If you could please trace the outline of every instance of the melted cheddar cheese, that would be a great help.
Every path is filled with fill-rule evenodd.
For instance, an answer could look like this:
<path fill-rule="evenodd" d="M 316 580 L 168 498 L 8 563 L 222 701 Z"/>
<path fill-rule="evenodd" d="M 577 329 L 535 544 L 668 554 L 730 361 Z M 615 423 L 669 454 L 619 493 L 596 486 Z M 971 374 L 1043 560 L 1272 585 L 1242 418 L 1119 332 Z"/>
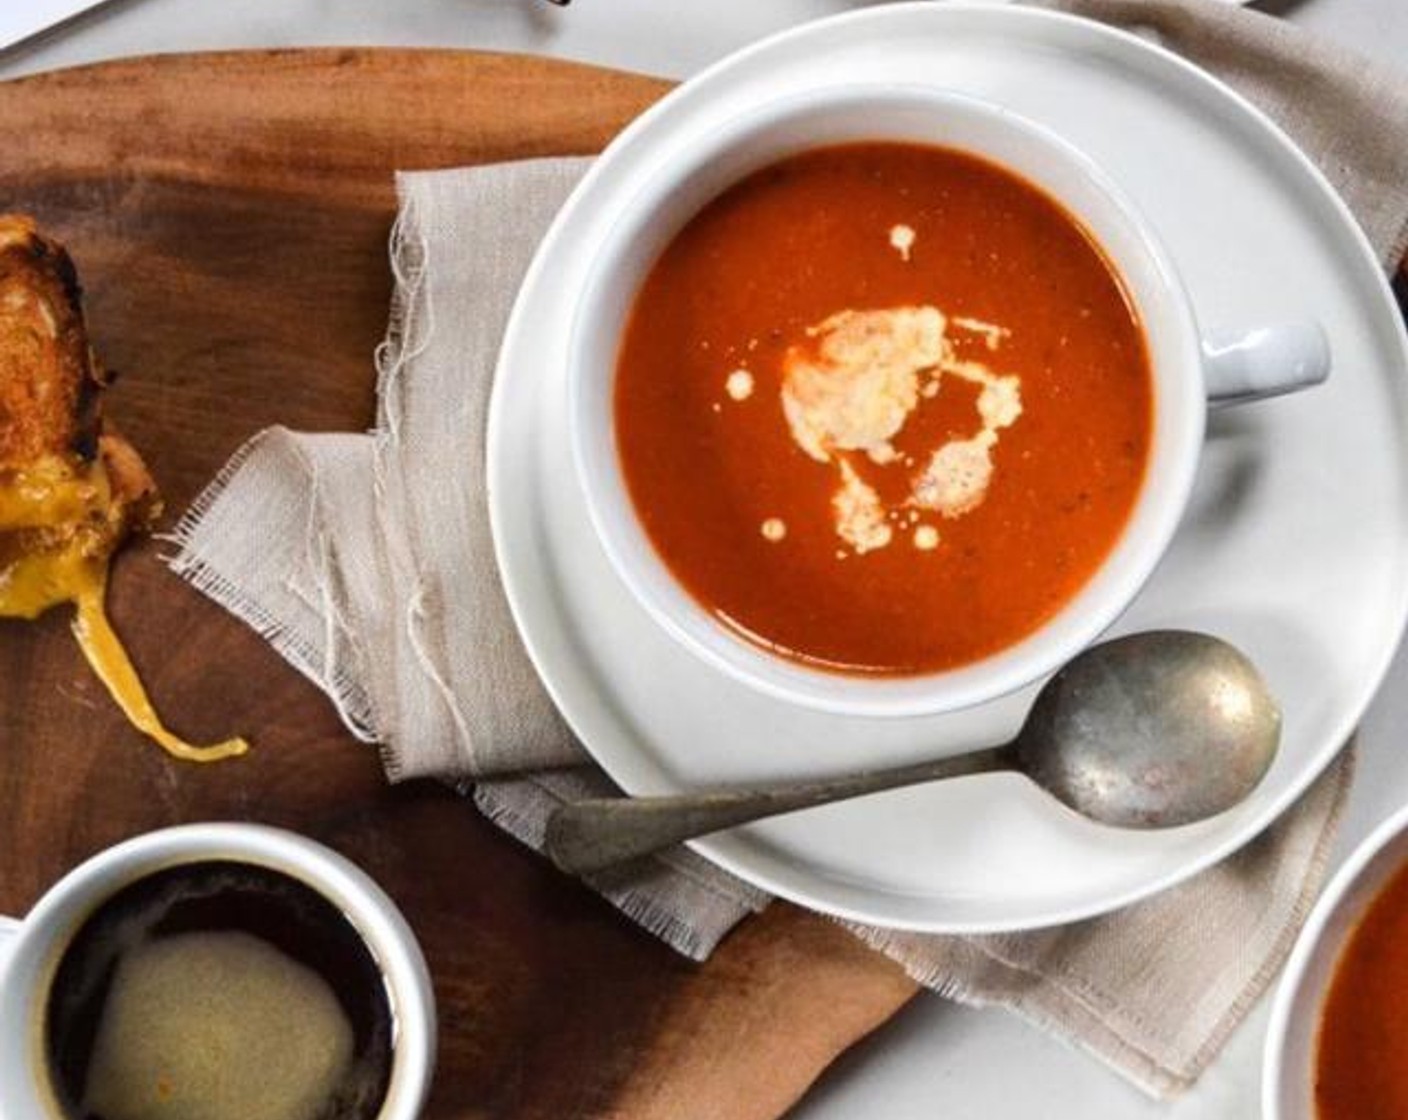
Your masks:
<path fill-rule="evenodd" d="M 77 612 L 73 627 L 76 638 L 90 665 L 131 723 L 174 757 L 187 761 L 210 762 L 241 755 L 248 750 L 247 741 L 237 737 L 216 744 L 201 746 L 192 745 L 168 731 L 159 718 L 123 645 L 113 629 L 105 610 L 105 578 L 81 589 L 76 599 Z"/>
<path fill-rule="evenodd" d="M 0 474 L 0 563 L 0 616 L 32 619 L 60 604 L 72 603 L 77 607 L 73 630 L 87 661 L 132 725 L 179 759 L 208 762 L 244 754 L 249 745 L 238 737 L 209 746 L 192 745 L 168 731 L 161 722 L 126 651 L 106 615 L 105 602 L 108 565 L 113 543 L 121 534 L 114 524 L 110 485 L 103 464 L 48 454 L 22 470 Z"/>

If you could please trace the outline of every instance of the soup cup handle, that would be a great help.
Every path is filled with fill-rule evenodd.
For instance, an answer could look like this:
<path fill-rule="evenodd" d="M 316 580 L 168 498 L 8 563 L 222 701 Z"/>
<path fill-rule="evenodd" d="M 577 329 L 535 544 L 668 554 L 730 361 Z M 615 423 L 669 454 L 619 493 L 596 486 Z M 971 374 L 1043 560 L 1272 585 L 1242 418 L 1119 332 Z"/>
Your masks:
<path fill-rule="evenodd" d="M 21 923 L 17 920 L 0 915 L 0 973 L 3 973 L 10 955 L 16 945 L 21 928 Z"/>
<path fill-rule="evenodd" d="M 1213 408 L 1276 396 L 1326 381 L 1331 367 L 1330 347 L 1323 328 L 1316 322 L 1304 321 L 1239 329 L 1215 329 L 1206 333 L 1202 342 L 1205 382 L 1209 404 Z"/>

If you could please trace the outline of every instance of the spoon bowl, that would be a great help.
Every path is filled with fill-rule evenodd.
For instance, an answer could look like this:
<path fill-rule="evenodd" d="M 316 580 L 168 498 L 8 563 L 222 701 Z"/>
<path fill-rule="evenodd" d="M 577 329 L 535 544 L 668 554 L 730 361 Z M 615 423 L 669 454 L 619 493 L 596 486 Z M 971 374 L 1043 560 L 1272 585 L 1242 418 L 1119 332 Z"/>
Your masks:
<path fill-rule="evenodd" d="M 1208 635 L 1183 631 L 1155 631 L 1131 635 L 1093 647 L 1051 678 L 1039 694 L 1013 746 L 1016 768 L 1077 813 L 1108 825 L 1132 828 L 1166 828 L 1192 823 L 1222 812 L 1245 799 L 1269 768 L 1280 741 L 1281 712 L 1253 664 L 1234 646 Z"/>
<path fill-rule="evenodd" d="M 576 873 L 598 870 L 695 837 L 766 817 L 920 783 L 1000 770 L 1020 771 L 1071 809 L 1101 824 L 1123 828 L 1168 828 L 1193 823 L 1229 809 L 1247 797 L 1269 769 L 1280 743 L 1280 709 L 1254 665 L 1237 648 L 1209 634 L 1163 629 L 1121 637 L 1087 648 L 1042 687 L 1019 734 L 1010 743 L 943 759 L 819 781 L 783 783 L 663 797 L 590 799 L 562 806 L 548 822 L 546 851 L 561 868 Z"/>

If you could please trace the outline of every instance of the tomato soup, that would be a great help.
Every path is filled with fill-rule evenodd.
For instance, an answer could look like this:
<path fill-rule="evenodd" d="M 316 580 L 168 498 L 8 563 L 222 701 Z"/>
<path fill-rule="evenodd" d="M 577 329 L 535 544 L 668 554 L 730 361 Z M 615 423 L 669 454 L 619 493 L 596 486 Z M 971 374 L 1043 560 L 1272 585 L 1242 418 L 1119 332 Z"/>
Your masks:
<path fill-rule="evenodd" d="M 1143 332 L 1116 273 L 1080 225 L 1045 193 L 999 167 L 957 151 L 904 143 L 866 143 L 817 149 L 777 162 L 733 186 L 696 215 L 663 251 L 636 296 L 618 358 L 613 399 L 617 446 L 629 493 L 649 539 L 679 582 L 726 626 L 766 649 L 825 669 L 863 674 L 910 675 L 960 666 L 1005 648 L 1040 627 L 1087 582 L 1119 538 L 1141 487 L 1151 442 L 1153 390 Z"/>
<path fill-rule="evenodd" d="M 1322 1016 L 1317 1047 L 1314 1090 L 1317 1120 L 1401 1120 L 1408 1115 L 1408 1051 L 1403 1044 L 1403 1009 L 1408 999 L 1408 869 L 1400 869 L 1376 897 L 1350 937 L 1337 963 Z"/>

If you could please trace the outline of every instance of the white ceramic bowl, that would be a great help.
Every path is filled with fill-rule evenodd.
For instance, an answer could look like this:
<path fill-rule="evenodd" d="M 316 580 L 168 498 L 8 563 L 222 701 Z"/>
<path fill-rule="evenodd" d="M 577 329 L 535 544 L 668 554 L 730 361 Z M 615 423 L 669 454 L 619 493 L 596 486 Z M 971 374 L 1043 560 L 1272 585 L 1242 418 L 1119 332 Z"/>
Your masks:
<path fill-rule="evenodd" d="M 52 979 L 72 935 L 107 898 L 144 877 L 181 864 L 225 859 L 274 869 L 298 879 L 334 904 L 355 927 L 380 969 L 394 1019 L 394 1052 L 389 1084 L 376 1120 L 417 1120 L 431 1085 L 436 1053 L 436 1010 L 428 969 L 415 935 L 394 903 L 366 873 L 335 852 L 303 836 L 270 827 L 244 823 L 210 823 L 172 827 L 133 838 L 94 855 L 50 888 L 21 922 L 0 918 L 0 1118 L 57 1119 L 62 1113 L 42 1058 L 44 1011 Z"/>
<path fill-rule="evenodd" d="M 1217 370 L 1219 394 L 1237 398 L 1264 394 L 1271 380 L 1284 389 L 1284 367 L 1263 361 L 1270 354 L 1293 357 L 1303 383 L 1323 377 L 1326 360 L 1318 329 L 1289 337 L 1279 332 L 1243 337 L 1220 358 L 1200 338 L 1187 296 L 1166 251 L 1147 223 L 1095 165 L 1064 140 L 995 104 L 922 86 L 848 84 L 788 97 L 756 107 L 684 149 L 672 151 L 616 217 L 596 247 L 573 319 L 568 352 L 569 414 L 574 456 L 592 524 L 620 578 L 654 620 L 703 661 L 764 692 L 801 705 L 843 714 L 899 717 L 938 713 L 978 704 L 1021 687 L 1055 669 L 1104 631 L 1133 599 L 1166 548 L 1185 506 L 1204 435 L 1205 373 Z M 980 661 L 942 672 L 904 677 L 863 677 L 827 672 L 766 652 L 718 622 L 679 585 L 654 549 L 637 517 L 621 471 L 614 430 L 613 387 L 621 336 L 635 297 L 654 262 L 680 229 L 709 201 L 752 172 L 789 155 L 819 146 L 863 140 L 895 140 L 943 146 L 978 154 L 1035 184 L 1079 218 L 1115 265 L 1142 320 L 1153 368 L 1155 417 L 1148 471 L 1137 504 L 1118 542 L 1091 580 L 1050 620 L 1027 638 Z"/>
<path fill-rule="evenodd" d="M 1276 993 L 1264 1051 L 1263 1076 L 1263 1120 L 1315 1120 L 1313 1084 L 1321 1013 L 1340 954 L 1358 923 L 1387 882 L 1408 863 L 1408 806 L 1384 822 L 1355 850 L 1326 887 L 1303 928 L 1290 957 Z"/>

